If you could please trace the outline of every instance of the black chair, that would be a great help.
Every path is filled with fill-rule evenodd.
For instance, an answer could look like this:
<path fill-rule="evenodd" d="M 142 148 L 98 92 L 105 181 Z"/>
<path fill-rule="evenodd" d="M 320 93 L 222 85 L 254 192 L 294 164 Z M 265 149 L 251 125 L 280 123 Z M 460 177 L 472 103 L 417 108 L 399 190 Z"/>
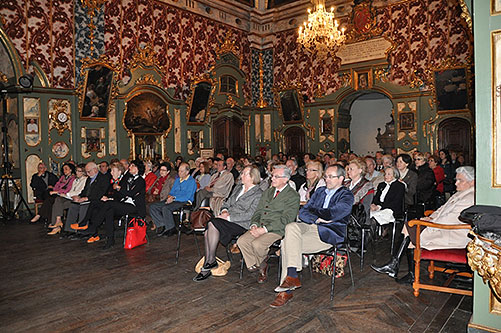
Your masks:
<path fill-rule="evenodd" d="M 360 270 L 363 271 L 364 260 L 364 256 L 366 251 L 366 245 L 371 244 L 372 246 L 373 260 L 375 260 L 375 255 L 374 244 L 371 240 L 370 234 L 373 234 L 372 226 L 370 223 L 370 206 L 372 202 L 374 195 L 374 190 L 372 189 L 363 198 L 360 203 L 363 208 L 363 212 L 356 213 L 356 209 L 355 205 L 350 216 L 348 226 L 351 230 L 355 229 L 355 237 L 352 232 L 348 238 L 358 244 L 357 247 L 360 251 Z M 352 236 L 354 238 L 350 238 Z"/>
<path fill-rule="evenodd" d="M 332 257 L 332 272 L 331 281 L 330 300 L 332 301 L 334 298 L 334 293 L 336 274 L 335 270 L 336 266 L 336 260 L 338 252 L 344 252 L 347 256 L 347 260 L 350 271 L 351 282 L 353 287 L 354 287 L 353 271 L 352 270 L 350 252 L 349 242 L 346 236 L 344 241 L 326 250 L 321 251 L 314 253 L 304 253 L 303 255 L 308 256 L 308 261 L 310 272 L 311 277 L 313 278 L 313 274 L 311 262 L 311 257 L 314 255 L 323 255 Z"/>
<path fill-rule="evenodd" d="M 185 205 L 174 211 L 173 210 L 173 215 L 178 218 L 178 222 L 177 226 L 178 232 L 177 237 L 176 258 L 176 265 L 178 262 L 180 249 L 182 228 L 185 218 L 185 216 L 186 212 L 190 212 L 193 210 L 193 206 L 191 202 L 189 202 L 185 204 Z M 193 232 L 195 238 L 195 242 L 197 247 L 199 257 L 200 255 L 201 257 L 200 247 L 199 249 L 198 241 L 196 237 L 195 232 Z"/>
<path fill-rule="evenodd" d="M 268 258 L 277 258 L 278 260 L 278 274 L 277 279 L 278 283 L 280 283 L 281 271 L 281 257 L 279 253 L 277 256 L 277 253 L 280 249 L 282 239 L 276 241 L 269 247 Z M 243 278 L 243 274 L 245 265 L 244 259 L 242 254 L 241 259 L 241 263 L 239 277 L 241 279 Z"/>

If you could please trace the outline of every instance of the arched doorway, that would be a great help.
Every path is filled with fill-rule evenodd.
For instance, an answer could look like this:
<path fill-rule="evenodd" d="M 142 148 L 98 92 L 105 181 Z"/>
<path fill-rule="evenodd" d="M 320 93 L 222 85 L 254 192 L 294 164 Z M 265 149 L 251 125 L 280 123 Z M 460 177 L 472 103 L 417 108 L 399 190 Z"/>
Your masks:
<path fill-rule="evenodd" d="M 303 129 L 294 125 L 293 127 L 290 127 L 284 131 L 285 153 L 288 155 L 300 155 L 306 151 L 305 142 L 305 133 Z"/>
<path fill-rule="evenodd" d="M 460 152 L 464 154 L 466 164 L 470 166 L 473 161 L 472 141 L 471 134 L 471 125 L 469 121 L 462 118 L 453 117 L 444 120 L 439 124 L 438 137 L 438 148 L 451 150 L 456 152 Z"/>
<path fill-rule="evenodd" d="M 392 113 L 393 103 L 386 95 L 373 91 L 363 91 L 354 93 L 344 98 L 340 105 L 339 111 L 340 115 L 344 115 L 339 119 L 345 119 L 344 123 L 340 121 L 339 127 L 349 128 L 349 150 L 360 156 L 370 155 L 374 156 L 377 151 L 383 151 L 390 153 L 395 146 L 394 122 L 392 118 Z"/>
<path fill-rule="evenodd" d="M 239 118 L 235 116 L 224 116 L 219 118 L 213 122 L 214 145 L 215 153 L 222 153 L 226 156 L 231 156 L 237 159 L 243 156 L 245 152 L 245 141 L 244 122 Z"/>

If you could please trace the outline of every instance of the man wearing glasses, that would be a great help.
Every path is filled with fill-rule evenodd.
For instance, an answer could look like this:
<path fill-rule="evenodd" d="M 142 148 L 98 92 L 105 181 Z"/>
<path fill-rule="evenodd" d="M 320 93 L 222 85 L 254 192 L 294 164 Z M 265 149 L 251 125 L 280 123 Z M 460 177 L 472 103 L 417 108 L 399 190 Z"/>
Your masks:
<path fill-rule="evenodd" d="M 296 219 L 299 208 L 299 195 L 288 183 L 291 176 L 291 170 L 284 165 L 275 165 L 272 171 L 271 185 L 262 195 L 257 208 L 251 219 L 251 223 L 250 230 L 238 238 L 237 244 L 240 249 L 246 264 L 249 271 L 254 272 L 259 270 L 258 283 L 264 283 L 267 279 L 267 256 L 270 246 L 276 241 L 281 239 L 284 234 L 285 226 Z"/>
<path fill-rule="evenodd" d="M 354 201 L 354 197 L 350 190 L 342 185 L 345 179 L 345 170 L 340 164 L 327 167 L 324 177 L 327 186 L 318 188 L 306 205 L 302 207 L 299 213 L 300 222 L 294 222 L 287 225 L 285 229 L 285 236 L 282 242 L 281 249 L 282 268 L 281 283 L 275 290 L 278 294 L 274 302 L 269 305 L 275 308 L 285 305 L 292 297 L 292 291 L 302 286 L 297 274 L 302 268 L 302 253 L 314 253 L 331 248 L 344 240 L 346 233 L 346 226 Z"/>

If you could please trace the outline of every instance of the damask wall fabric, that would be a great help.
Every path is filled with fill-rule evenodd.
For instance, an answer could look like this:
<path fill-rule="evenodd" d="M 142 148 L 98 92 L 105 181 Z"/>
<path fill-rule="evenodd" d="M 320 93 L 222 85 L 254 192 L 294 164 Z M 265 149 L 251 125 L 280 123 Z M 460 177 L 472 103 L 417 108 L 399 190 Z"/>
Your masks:
<path fill-rule="evenodd" d="M 61 88 L 75 88 L 81 79 L 79 76 L 82 60 L 86 57 L 96 58 L 102 54 L 108 55 L 113 63 L 121 65 L 120 79 L 128 80 L 128 67 L 137 49 L 151 42 L 157 55 L 158 64 L 164 68 L 164 84 L 166 88 L 175 88 L 178 95 L 189 87 L 190 80 L 209 69 L 215 62 L 215 51 L 230 32 L 238 47 L 241 59 L 241 69 L 246 75 L 246 84 L 243 88 L 245 98 L 250 102 L 250 60 L 251 54 L 250 45 L 245 32 L 156 1 L 148 0 L 108 0 L 102 8 L 96 12 L 94 38 L 95 53 L 91 54 L 89 48 L 89 16 L 79 0 L 7 0 L 0 5 L 0 14 L 5 18 L 6 24 L 4 29 L 13 42 L 25 66 L 27 59 L 37 61 L 48 78 L 52 87 Z M 28 8 L 26 16 L 24 8 Z"/>
<path fill-rule="evenodd" d="M 16 48 L 25 67 L 32 61 L 38 62 L 53 88 L 75 88 L 81 80 L 79 75 L 83 58 L 106 54 L 113 62 L 121 67 L 120 78 L 127 82 L 129 75 L 128 70 L 132 59 L 138 48 L 151 43 L 156 53 L 159 66 L 163 68 L 164 73 L 163 83 L 166 88 L 176 88 L 176 98 L 189 88 L 190 80 L 209 69 L 215 62 L 215 51 L 230 31 L 238 46 L 241 58 L 241 68 L 246 76 L 246 84 L 243 89 L 246 100 L 254 105 L 259 98 L 259 62 L 255 60 L 260 51 L 263 56 L 264 99 L 271 105 L 273 101 L 272 90 L 273 85 L 280 82 L 298 82 L 302 84 L 304 93 L 311 98 L 318 92 L 325 95 L 335 92 L 342 84 L 336 72 L 339 67 L 339 59 L 332 57 L 322 60 L 314 58 L 296 43 L 297 31 L 293 30 L 276 33 L 273 49 L 251 52 L 250 43 L 245 32 L 157 1 L 149 0 L 107 0 L 104 6 L 96 12 L 94 38 L 95 54 L 91 54 L 89 48 L 89 16 L 79 0 L 3 0 L 0 5 L 0 13 L 5 21 L 4 29 Z M 427 69 L 438 66 L 448 56 L 453 56 L 460 62 L 465 63 L 472 58 L 472 47 L 465 21 L 460 17 L 461 9 L 457 1 L 427 0 L 410 0 L 378 9 L 378 25 L 397 45 L 390 57 L 391 71 L 389 77 L 391 82 L 401 85 L 409 84 L 414 71 L 423 72 Z"/>
<path fill-rule="evenodd" d="M 423 73 L 427 69 L 440 66 L 442 61 L 448 56 L 454 56 L 459 63 L 466 64 L 472 57 L 472 45 L 468 36 L 469 32 L 465 22 L 461 17 L 461 9 L 457 1 L 427 0 L 415 0 L 400 3 L 379 9 L 377 20 L 379 28 L 389 36 L 395 42 L 396 48 L 390 55 L 391 74 L 389 78 L 391 82 L 401 85 L 409 84 L 414 70 Z M 296 40 L 297 36 L 297 30 L 290 30 L 277 34 L 274 46 L 274 79 L 275 83 L 284 82 L 298 82 L 303 84 L 303 92 L 311 98 L 319 88 L 322 94 L 328 95 L 336 91 L 341 85 L 341 81 L 335 71 L 339 68 L 339 63 L 331 57 L 323 61 L 310 56 L 302 47 L 298 47 Z"/>

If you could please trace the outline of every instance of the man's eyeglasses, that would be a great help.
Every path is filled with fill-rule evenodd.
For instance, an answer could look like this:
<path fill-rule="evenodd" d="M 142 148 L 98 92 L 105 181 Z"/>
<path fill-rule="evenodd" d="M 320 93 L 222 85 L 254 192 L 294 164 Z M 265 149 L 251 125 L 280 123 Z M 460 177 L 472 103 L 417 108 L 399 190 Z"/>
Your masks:
<path fill-rule="evenodd" d="M 286 176 L 280 175 L 272 175 L 272 178 L 288 178 Z"/>
<path fill-rule="evenodd" d="M 324 175 L 323 178 L 326 179 L 331 179 L 338 178 L 341 176 L 333 175 Z"/>
<path fill-rule="evenodd" d="M 307 173 L 309 171 L 314 171 L 315 172 L 320 170 L 317 169 L 306 169 Z"/>

